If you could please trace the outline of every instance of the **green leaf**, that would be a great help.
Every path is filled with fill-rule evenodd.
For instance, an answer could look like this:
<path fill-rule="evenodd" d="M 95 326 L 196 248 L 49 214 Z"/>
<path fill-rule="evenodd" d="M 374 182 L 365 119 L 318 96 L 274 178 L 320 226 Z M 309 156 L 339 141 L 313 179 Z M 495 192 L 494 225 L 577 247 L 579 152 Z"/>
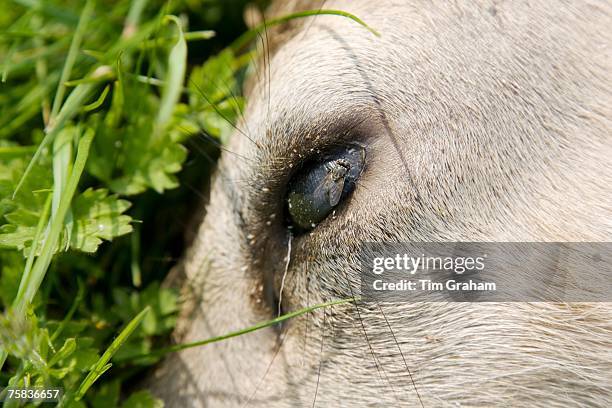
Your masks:
<path fill-rule="evenodd" d="M 150 312 L 144 318 L 142 323 L 122 348 L 113 356 L 113 361 L 119 361 L 128 360 L 132 357 L 145 355 L 150 351 L 155 336 L 160 336 L 168 333 L 175 327 L 178 309 L 178 297 L 175 291 L 167 288 L 160 288 L 159 283 L 154 282 L 141 292 L 132 292 L 126 288 L 114 288 L 113 293 L 114 304 L 110 313 L 114 316 L 120 317 L 123 321 L 127 320 L 137 312 L 145 307 L 150 307 Z M 139 359 L 136 364 L 143 365 L 151 365 L 159 359 L 154 356 L 148 359 Z"/>
<path fill-rule="evenodd" d="M 69 243 L 65 233 L 60 240 L 59 248 L 64 248 L 68 245 L 73 249 L 92 253 L 96 251 L 103 239 L 109 241 L 116 237 L 132 232 L 131 217 L 122 214 L 130 205 L 128 201 L 118 199 L 116 195 L 101 198 L 100 202 L 96 202 L 92 195 L 107 196 L 107 190 L 94 190 L 89 189 L 76 198 L 75 209 L 80 212 L 75 215 L 75 220 L 73 224 L 73 234 Z M 0 227 L 0 246 L 18 249 L 28 249 L 35 235 L 35 215 L 20 208 L 10 213 L 6 218 L 11 223 Z M 56 248 L 54 252 L 60 250 Z"/>
<path fill-rule="evenodd" d="M 226 49 L 216 56 L 208 59 L 205 64 L 200 67 L 194 68 L 190 77 L 189 84 L 190 95 L 189 100 L 190 107 L 197 113 L 197 122 L 200 128 L 209 135 L 218 139 L 225 144 L 234 129 L 234 124 L 244 108 L 244 100 L 239 95 L 239 85 L 235 76 L 240 64 L 230 49 Z"/>
<path fill-rule="evenodd" d="M 73 207 L 74 221 L 74 228 L 70 245 L 71 248 L 87 252 L 95 252 L 103 239 L 109 241 L 116 237 L 129 233 L 133 230 L 131 224 L 132 218 L 123 214 L 131 205 L 128 201 L 119 199 L 117 195 L 108 195 L 108 190 L 104 189 L 94 190 L 90 188 L 76 197 Z"/>
<path fill-rule="evenodd" d="M 109 241 L 119 236 L 132 232 L 131 217 L 123 213 L 132 205 L 128 201 L 119 199 L 117 195 L 109 195 L 106 189 L 94 190 L 90 188 L 75 197 L 72 207 L 72 220 L 61 233 L 59 243 L 54 252 L 69 248 L 91 253 L 96 251 L 103 239 Z M 20 250 L 28 251 L 34 239 L 38 222 L 42 213 L 42 204 L 37 202 L 34 207 L 31 201 L 24 199 L 12 200 L 6 199 L 1 202 L 8 208 L 13 209 L 3 217 L 8 222 L 0 227 L 0 247 L 12 248 Z M 21 196 L 26 196 L 25 189 L 21 191 Z M 34 180 L 34 173 L 32 173 L 29 181 Z"/>
<path fill-rule="evenodd" d="M 20 209 L 11 213 L 11 218 L 8 219 L 13 223 L 0 227 L 0 247 L 22 249 L 26 248 L 26 244 L 30 244 L 35 234 L 35 227 L 31 226 L 27 226 L 19 223 L 23 215 L 24 219 L 26 214 Z"/>
<path fill-rule="evenodd" d="M 146 306 L 151 308 L 151 312 L 144 319 L 139 331 L 144 335 L 159 335 L 167 332 L 173 328 L 176 320 L 176 314 L 179 310 L 178 303 L 178 297 L 175 291 L 168 288 L 160 288 L 159 283 L 155 282 L 148 286 L 141 292 L 130 293 L 127 289 L 115 288 L 113 291 L 113 299 L 115 304 L 113 308 L 113 314 L 122 317 L 123 320 L 127 320 L 132 315 Z"/>
<path fill-rule="evenodd" d="M 209 135 L 218 139 L 221 143 L 226 144 L 230 136 L 234 130 L 234 125 L 238 116 L 242 110 L 244 105 L 244 101 L 240 96 L 235 98 L 225 100 L 217 104 L 214 109 L 204 109 L 197 115 L 198 123 L 202 129 Z"/>
<path fill-rule="evenodd" d="M 198 128 L 188 117 L 188 109 L 186 105 L 180 104 L 176 105 L 171 119 L 162 133 L 156 135 L 154 119 L 160 103 L 158 98 L 150 93 L 139 83 L 134 80 L 126 79 L 122 86 L 116 85 L 113 94 L 111 112 L 106 118 L 96 117 L 97 138 L 88 168 L 90 173 L 106 183 L 114 192 L 125 195 L 133 195 L 141 193 L 151 188 L 160 193 L 179 186 L 175 174 L 180 171 L 187 156 L 187 149 L 180 144 L 189 136 L 198 132 Z M 130 106 L 129 111 L 124 106 Z"/>
<path fill-rule="evenodd" d="M 42 214 L 48 192 L 52 184 L 49 155 L 47 151 L 38 163 L 32 167 L 31 173 L 16 196 L 12 198 L 12 191 L 23 173 L 27 165 L 27 151 L 23 149 L 19 155 L 16 151 L 12 154 L 0 155 L 0 247 L 22 250 L 30 246 L 35 233 L 39 218 Z"/>
<path fill-rule="evenodd" d="M 124 361 L 129 359 L 134 356 L 144 355 L 150 352 L 151 350 L 152 341 L 148 338 L 139 338 L 133 337 L 123 345 L 123 346 L 113 357 L 113 361 Z M 151 365 L 155 363 L 160 359 L 153 357 L 150 359 L 136 362 L 140 365 Z"/>
<path fill-rule="evenodd" d="M 202 66 L 194 68 L 190 76 L 188 86 L 189 92 L 189 104 L 196 109 L 210 109 L 212 104 L 217 104 L 223 100 L 229 98 L 238 91 L 238 85 L 235 77 L 237 66 L 233 52 L 229 49 L 225 49 L 219 54 L 208 59 Z"/>

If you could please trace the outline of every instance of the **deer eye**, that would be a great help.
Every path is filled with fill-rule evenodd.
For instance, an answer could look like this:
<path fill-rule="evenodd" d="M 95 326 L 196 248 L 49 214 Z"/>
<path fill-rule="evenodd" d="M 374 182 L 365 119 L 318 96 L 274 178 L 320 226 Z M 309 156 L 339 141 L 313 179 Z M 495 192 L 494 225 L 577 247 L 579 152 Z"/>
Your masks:
<path fill-rule="evenodd" d="M 302 231 L 307 231 L 312 229 L 330 214 L 335 207 L 353 191 L 355 184 L 363 169 L 365 160 L 365 149 L 360 146 L 351 146 L 344 149 L 335 151 L 331 154 L 327 155 L 321 160 L 309 163 L 300 170 L 293 178 L 288 185 L 287 204 L 287 210 L 290 226 Z"/>

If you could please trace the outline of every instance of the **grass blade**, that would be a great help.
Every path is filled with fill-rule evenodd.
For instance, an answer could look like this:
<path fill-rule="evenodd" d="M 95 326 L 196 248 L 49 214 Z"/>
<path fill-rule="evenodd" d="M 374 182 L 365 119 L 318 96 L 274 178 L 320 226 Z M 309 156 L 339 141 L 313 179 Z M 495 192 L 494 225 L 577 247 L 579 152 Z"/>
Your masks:
<path fill-rule="evenodd" d="M 53 126 L 47 130 L 45 136 L 35 152 L 14 191 L 12 198 L 14 199 L 17 193 L 23 185 L 25 180 L 31 172 L 33 166 L 36 162 L 45 148 L 51 143 L 66 121 L 70 119 L 76 115 L 83 104 L 89 97 L 96 88 L 96 84 L 92 84 L 88 83 L 77 86 L 74 91 L 70 94 L 60 112 Z"/>
<path fill-rule="evenodd" d="M 60 132 L 55 139 L 53 145 L 53 194 L 51 212 L 51 218 L 55 217 L 61 201 L 62 195 L 64 191 L 72 170 L 73 154 L 73 139 L 76 132 L 78 136 L 78 128 L 74 127 L 67 127 Z M 69 244 L 72 230 L 72 212 L 69 208 L 64 220 L 64 231 L 69 235 L 67 241 Z"/>
<path fill-rule="evenodd" d="M 123 33 L 122 35 L 126 37 L 131 37 L 136 30 L 140 22 L 141 15 L 145 8 L 149 0 L 134 0 L 131 4 L 127 17 L 125 21 Z"/>
<path fill-rule="evenodd" d="M 263 32 L 269 27 L 285 23 L 293 19 L 309 17 L 319 15 L 332 15 L 341 16 L 352 20 L 361 25 L 376 36 L 381 36 L 378 32 L 369 26 L 363 21 L 353 14 L 339 10 L 309 10 L 288 14 L 284 16 L 264 22 L 243 34 L 231 45 L 232 49 L 236 52 L 241 49 L 257 36 L 259 34 Z"/>
<path fill-rule="evenodd" d="M 119 361 L 131 360 L 131 361 L 145 358 L 156 357 L 190 348 L 201 346 L 208 344 L 217 342 L 242 335 L 265 328 L 316 310 L 337 305 L 346 304 L 358 301 L 360 299 L 351 298 L 347 299 L 341 299 L 303 308 L 280 316 L 271 320 L 262 322 L 244 329 L 239 330 L 222 335 L 213 337 L 207 339 L 189 343 L 184 343 L 161 349 L 140 355 L 127 357 Z"/>
<path fill-rule="evenodd" d="M 12 2 L 20 5 L 26 8 L 39 10 L 43 14 L 55 19 L 59 22 L 64 24 L 71 25 L 77 22 L 78 17 L 67 10 L 63 8 L 59 8 L 56 4 L 48 4 L 50 3 L 45 1 L 27 0 L 12 0 Z"/>
<path fill-rule="evenodd" d="M 150 309 L 148 305 L 135 317 L 131 320 L 114 340 L 109 347 L 92 368 L 81 384 L 74 397 L 76 401 L 80 400 L 95 381 L 112 366 L 109 362 L 112 357 L 140 324 Z"/>
<path fill-rule="evenodd" d="M 41 235 L 45 225 L 46 226 L 49 215 L 52 195 L 50 193 L 46 201 L 36 229 L 34 238 L 32 242 L 20 284 L 16 298 L 16 299 L 23 297 L 26 285 L 31 280 L 30 275 L 32 267 L 41 239 Z"/>
<path fill-rule="evenodd" d="M 180 20 L 175 16 L 166 16 L 166 18 L 175 23 L 178 30 L 178 40 L 171 50 L 168 57 L 168 72 L 165 80 L 161 98 L 160 109 L 157 115 L 156 120 L 157 130 L 158 134 L 162 133 L 171 118 L 175 107 L 179 100 L 181 93 L 186 70 L 187 56 L 187 47 L 181 26 Z"/>
<path fill-rule="evenodd" d="M 6 160 L 9 159 L 22 156 L 25 153 L 32 153 L 36 151 L 36 146 L 0 146 L 0 159 Z"/>
<path fill-rule="evenodd" d="M 61 197 L 59 206 L 56 215 L 51 221 L 51 226 L 42 247 L 41 252 L 35 263 L 29 276 L 24 276 L 20 284 L 24 289 L 17 295 L 13 304 L 17 313 L 24 313 L 27 306 L 31 301 L 36 293 L 45 275 L 60 237 L 61 231 L 64 225 L 64 220 L 69 208 L 78 185 L 79 180 L 84 169 L 94 135 L 94 131 L 89 128 L 79 142 L 74 166 L 63 193 Z"/>
<path fill-rule="evenodd" d="M 89 112 L 94 110 L 100 107 L 104 102 L 110 90 L 110 85 L 107 85 L 103 90 L 97 100 L 83 107 L 85 112 Z"/>
<path fill-rule="evenodd" d="M 78 52 L 90 18 L 93 11 L 93 0 L 88 0 L 83 9 L 66 58 L 54 99 L 50 117 L 50 123 L 52 127 L 56 116 L 59 112 L 64 96 L 66 88 L 65 82 L 69 80 Z"/>

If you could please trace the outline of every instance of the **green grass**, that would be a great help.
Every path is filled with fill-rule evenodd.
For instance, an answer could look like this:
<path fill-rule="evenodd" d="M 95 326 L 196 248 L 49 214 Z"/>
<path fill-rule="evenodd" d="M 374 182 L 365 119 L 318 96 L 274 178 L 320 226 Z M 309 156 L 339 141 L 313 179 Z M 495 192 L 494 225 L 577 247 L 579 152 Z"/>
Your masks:
<path fill-rule="evenodd" d="M 55 386 L 66 390 L 61 406 L 80 407 L 132 406 L 156 407 L 162 404 L 143 390 L 125 396 L 126 389 L 165 354 L 245 334 L 320 308 L 350 302 L 346 299 L 309 307 L 226 335 L 189 344 L 166 347 L 176 320 L 179 307 L 176 293 L 159 285 L 184 250 L 183 229 L 200 202 L 194 191 L 203 188 L 214 164 L 205 158 L 218 156 L 219 150 L 201 134 L 225 144 L 244 105 L 239 89 L 253 59 L 246 45 L 268 26 L 322 13 L 348 18 L 376 33 L 355 16 L 336 10 L 308 11 L 272 20 L 247 32 L 241 20 L 245 0 L 208 2 L 140 0 L 50 0 L 0 0 L 0 155 L 0 341 L 0 386 Z M 4 402 L 5 407 L 19 406 L 14 402 Z"/>
<path fill-rule="evenodd" d="M 89 406 L 118 405 L 123 386 L 157 360 L 154 356 L 134 362 L 114 363 L 114 359 L 124 359 L 162 347 L 174 325 L 178 308 L 175 292 L 160 288 L 160 282 L 184 248 L 168 244 L 180 240 L 180 231 L 163 232 L 169 222 L 158 208 L 178 206 L 187 214 L 198 204 L 190 188 L 200 188 L 212 165 L 187 148 L 193 139 L 201 144 L 201 131 L 217 139 L 228 138 L 232 125 L 217 117 L 220 108 L 226 118 L 234 121 L 242 104 L 239 94 L 241 74 L 248 66 L 226 51 L 220 64 L 215 54 L 230 44 L 232 38 L 218 38 L 211 29 L 224 26 L 231 10 L 213 2 L 206 7 L 177 2 L 115 0 L 111 5 L 96 0 L 43 2 L 1 1 L 2 10 L 11 10 L 0 18 L 0 113 L 0 299 L 4 312 L 0 322 L 0 386 L 46 385 L 65 388 L 64 406 Z M 123 404 L 153 406 L 160 404 L 145 392 L 137 392 Z M 230 84 L 215 83 L 200 87 L 212 95 L 203 95 L 190 84 L 205 78 L 220 78 Z M 209 49 L 197 57 L 205 63 L 194 63 L 188 58 L 191 50 Z M 234 17 L 234 39 L 245 29 Z M 213 144 L 202 146 L 212 157 L 218 155 Z M 106 372 L 112 363 L 124 369 Z M 155 243 L 146 240 L 151 234 L 160 237 Z M 231 6 L 241 9 L 245 4 L 237 3 Z M 171 262 L 150 261 L 169 258 Z"/>

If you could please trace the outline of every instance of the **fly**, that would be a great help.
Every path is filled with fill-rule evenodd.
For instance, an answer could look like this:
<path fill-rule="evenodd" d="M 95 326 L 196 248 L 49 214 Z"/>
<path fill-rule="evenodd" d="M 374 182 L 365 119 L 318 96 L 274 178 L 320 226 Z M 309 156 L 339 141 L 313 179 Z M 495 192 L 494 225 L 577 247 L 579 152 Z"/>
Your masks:
<path fill-rule="evenodd" d="M 350 163 L 344 159 L 338 159 L 324 164 L 327 174 L 322 180 L 315 190 L 315 195 L 319 194 L 322 192 L 326 194 L 330 205 L 335 206 L 339 203 L 344 187 L 345 181 L 350 168 Z"/>

